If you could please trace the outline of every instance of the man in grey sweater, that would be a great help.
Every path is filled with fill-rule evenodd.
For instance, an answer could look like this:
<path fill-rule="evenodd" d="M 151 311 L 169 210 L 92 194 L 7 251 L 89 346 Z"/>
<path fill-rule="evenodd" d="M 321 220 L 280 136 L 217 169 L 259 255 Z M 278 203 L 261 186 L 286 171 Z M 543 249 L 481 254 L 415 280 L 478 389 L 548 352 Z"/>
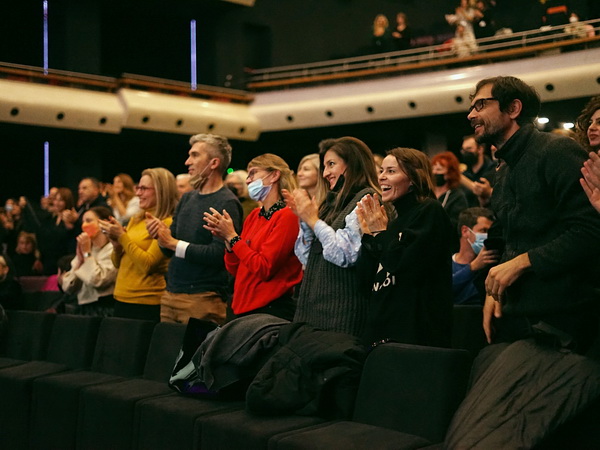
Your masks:
<path fill-rule="evenodd" d="M 208 134 L 199 134 L 191 137 L 189 155 L 185 163 L 191 176 L 190 183 L 195 189 L 183 195 L 174 213 L 171 228 L 152 216 L 147 219 L 147 227 L 150 235 L 157 239 L 162 251 L 171 258 L 167 275 L 167 288 L 161 300 L 161 321 L 187 323 L 190 317 L 212 321 L 221 325 L 225 320 L 228 278 L 223 259 L 225 248 L 224 242 L 213 235 L 204 228 L 204 213 L 213 208 L 220 212 L 227 210 L 237 231 L 241 233 L 242 221 L 242 208 L 237 198 L 223 183 L 223 175 L 231 161 L 231 147 L 225 137 Z"/>

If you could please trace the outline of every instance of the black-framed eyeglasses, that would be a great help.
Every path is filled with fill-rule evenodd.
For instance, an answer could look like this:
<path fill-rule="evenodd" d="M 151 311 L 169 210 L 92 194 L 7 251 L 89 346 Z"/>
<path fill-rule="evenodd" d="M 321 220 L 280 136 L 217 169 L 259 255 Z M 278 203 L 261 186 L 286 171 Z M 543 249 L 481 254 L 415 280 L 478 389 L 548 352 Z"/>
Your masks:
<path fill-rule="evenodd" d="M 476 112 L 480 112 L 486 105 L 486 101 L 497 100 L 499 99 L 492 97 L 488 98 L 481 98 L 477 100 L 470 106 L 468 110 L 468 114 L 470 114 L 471 113 L 474 108 Z"/>

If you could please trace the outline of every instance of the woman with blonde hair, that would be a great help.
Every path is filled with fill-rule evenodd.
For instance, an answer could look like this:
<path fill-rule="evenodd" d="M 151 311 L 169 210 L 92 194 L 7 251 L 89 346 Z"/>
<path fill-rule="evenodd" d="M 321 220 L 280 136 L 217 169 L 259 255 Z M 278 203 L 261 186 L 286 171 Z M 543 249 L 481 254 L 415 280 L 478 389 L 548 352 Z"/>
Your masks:
<path fill-rule="evenodd" d="M 165 276 L 169 259 L 161 251 L 157 241 L 150 236 L 146 228 L 145 219 L 155 217 L 162 221 L 167 227 L 171 225 L 173 212 L 179 199 L 174 174 L 163 168 L 151 168 L 143 171 L 138 185 L 135 187 L 141 211 L 132 218 L 125 229 L 114 217 L 107 221 L 101 221 L 101 228 L 111 241 L 113 245 L 112 261 L 118 271 L 114 293 L 115 301 L 115 316 L 156 321 L 160 321 L 160 299 L 166 287 Z"/>
<path fill-rule="evenodd" d="M 302 267 L 294 252 L 294 244 L 299 231 L 299 224 L 296 216 L 283 200 L 282 190 L 293 190 L 297 187 L 294 175 L 285 161 L 277 155 L 267 153 L 259 156 L 249 162 L 247 182 L 250 198 L 261 203 L 263 207 L 254 209 L 247 218 L 244 223 L 241 235 L 236 234 L 230 215 L 225 211 L 221 212 L 211 208 L 212 214 L 205 213 L 206 229 L 225 241 L 226 248 L 225 261 L 226 268 L 235 278 L 233 298 L 231 304 L 231 310 L 236 317 L 258 313 L 267 313 L 290 321 L 293 317 L 296 305 L 292 296 L 295 286 L 302 280 Z"/>
<path fill-rule="evenodd" d="M 128 220 L 140 211 L 139 199 L 136 195 L 134 188 L 134 183 L 131 177 L 127 174 L 123 173 L 118 173 L 113 180 L 112 190 L 110 196 L 110 204 L 112 208 L 114 216 L 121 225 L 125 225 L 130 221 Z"/>
<path fill-rule="evenodd" d="M 304 156 L 299 163 L 296 176 L 299 188 L 306 190 L 310 198 L 315 198 L 319 206 L 325 198 L 327 190 L 324 180 L 321 175 L 319 155 L 315 153 Z"/>

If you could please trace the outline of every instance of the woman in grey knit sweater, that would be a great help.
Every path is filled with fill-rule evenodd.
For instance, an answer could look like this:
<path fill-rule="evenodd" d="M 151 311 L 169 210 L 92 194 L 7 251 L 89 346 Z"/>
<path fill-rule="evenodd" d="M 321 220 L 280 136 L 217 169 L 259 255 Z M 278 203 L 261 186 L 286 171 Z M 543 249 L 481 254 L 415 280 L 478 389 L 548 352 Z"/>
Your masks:
<path fill-rule="evenodd" d="M 358 289 L 354 267 L 358 256 L 362 236 L 355 211 L 357 203 L 364 195 L 379 192 L 373 154 L 365 143 L 353 137 L 336 138 L 320 142 L 320 158 L 322 175 L 329 187 L 329 191 L 324 202 L 319 206 L 315 198 L 310 198 L 305 190 L 299 189 L 285 195 L 288 204 L 301 220 L 301 228 L 295 247 L 295 253 L 305 266 L 304 278 L 300 289 L 294 322 L 303 322 L 320 329 L 346 333 L 356 336 L 360 335 L 364 326 L 368 300 Z"/>

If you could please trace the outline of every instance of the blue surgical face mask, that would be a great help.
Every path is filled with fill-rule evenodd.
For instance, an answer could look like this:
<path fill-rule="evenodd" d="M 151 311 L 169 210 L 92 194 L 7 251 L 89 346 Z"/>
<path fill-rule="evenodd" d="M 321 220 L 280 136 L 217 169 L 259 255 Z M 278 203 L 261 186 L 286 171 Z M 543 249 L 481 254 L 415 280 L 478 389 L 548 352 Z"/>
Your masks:
<path fill-rule="evenodd" d="M 272 185 L 265 186 L 263 183 L 264 178 L 262 179 L 255 180 L 248 185 L 248 190 L 249 196 L 252 200 L 259 201 L 263 201 L 269 193 L 271 191 Z"/>
<path fill-rule="evenodd" d="M 484 246 L 484 241 L 487 239 L 488 235 L 487 233 L 482 233 L 474 232 L 473 230 L 469 229 L 475 236 L 475 240 L 474 242 L 470 242 L 470 244 L 475 254 L 478 255 L 481 251 Z"/>

